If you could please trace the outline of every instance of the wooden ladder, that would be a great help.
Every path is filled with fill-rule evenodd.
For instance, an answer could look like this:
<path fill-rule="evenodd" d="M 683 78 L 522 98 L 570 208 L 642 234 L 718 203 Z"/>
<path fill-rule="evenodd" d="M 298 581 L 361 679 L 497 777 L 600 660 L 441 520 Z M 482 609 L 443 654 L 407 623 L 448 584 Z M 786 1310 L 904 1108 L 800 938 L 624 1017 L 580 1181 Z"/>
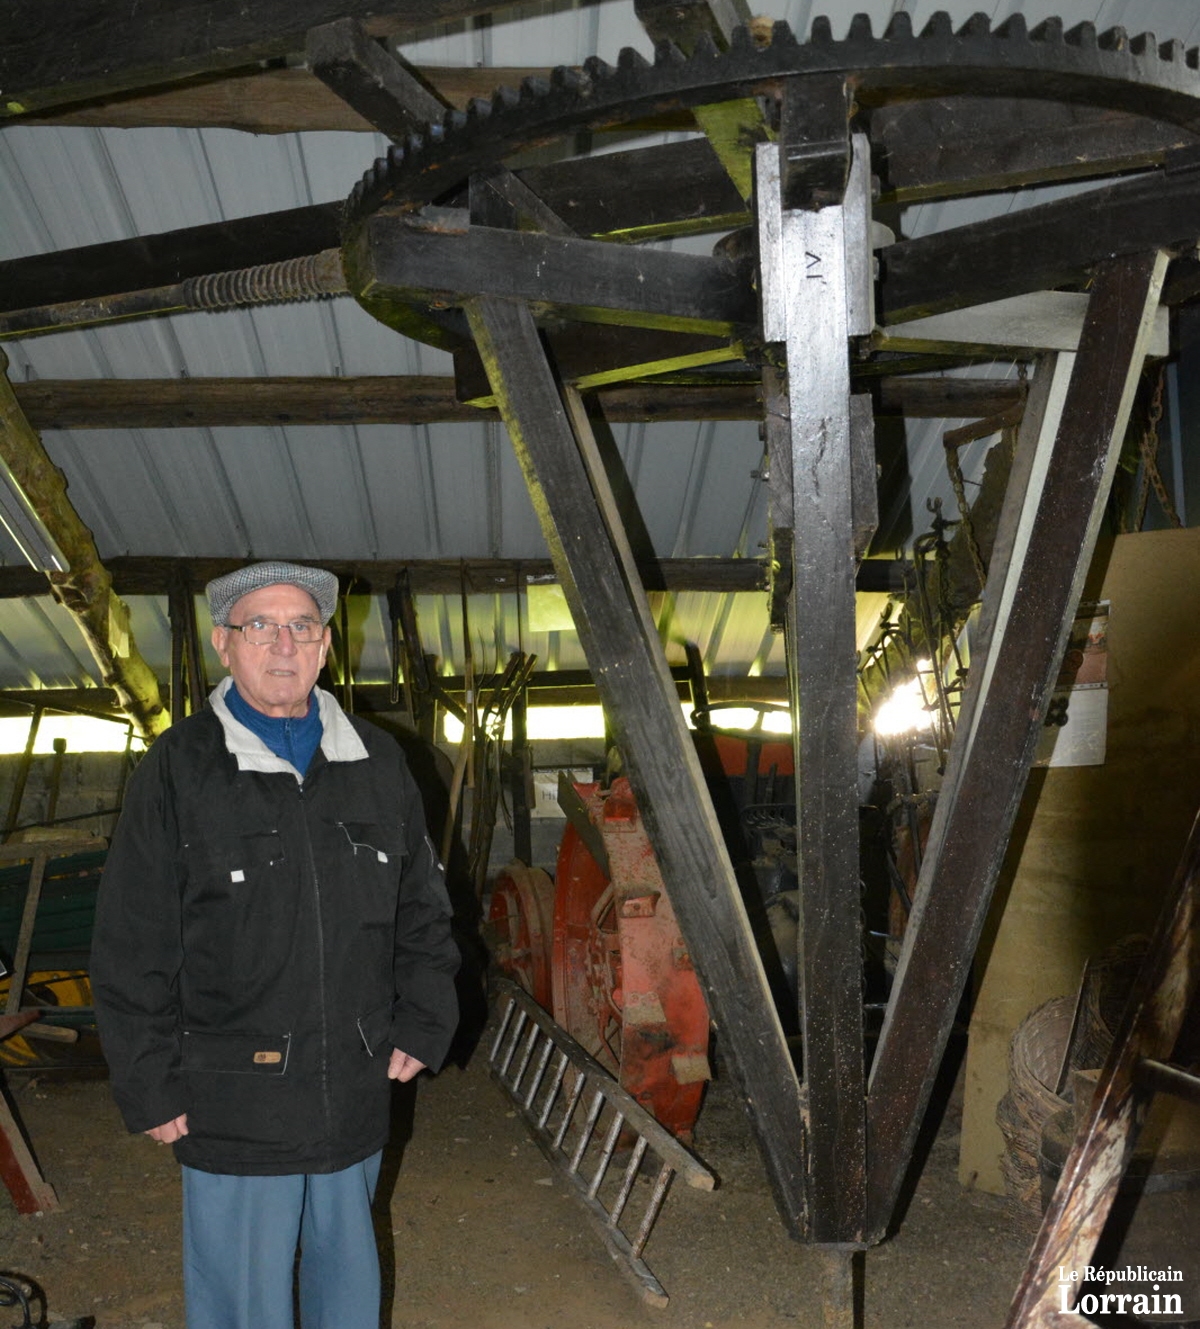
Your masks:
<path fill-rule="evenodd" d="M 669 1299 L 662 1284 L 646 1265 L 642 1253 L 676 1172 L 692 1187 L 712 1191 L 716 1178 L 523 990 L 505 979 L 497 983 L 502 1011 L 488 1059 L 493 1077 L 510 1095 L 541 1151 L 573 1188 L 619 1267 L 631 1276 L 642 1297 L 652 1305 L 665 1306 Z M 623 1157 L 623 1164 L 612 1167 L 619 1150 Z"/>

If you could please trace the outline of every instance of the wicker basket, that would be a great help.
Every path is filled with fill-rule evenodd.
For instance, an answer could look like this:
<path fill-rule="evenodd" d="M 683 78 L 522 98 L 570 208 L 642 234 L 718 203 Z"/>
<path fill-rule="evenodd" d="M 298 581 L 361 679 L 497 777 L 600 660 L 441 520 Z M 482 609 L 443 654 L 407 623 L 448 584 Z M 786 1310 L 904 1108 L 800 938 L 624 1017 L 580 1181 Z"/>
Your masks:
<path fill-rule="evenodd" d="M 1075 1001 L 1067 996 L 1047 1001 L 1024 1020 L 1012 1038 L 1009 1057 L 1009 1089 L 997 1107 L 996 1120 L 1007 1146 L 1000 1163 L 1007 1193 L 1022 1206 L 1040 1212 L 1041 1200 L 1039 1153 L 1043 1125 L 1053 1114 L 1070 1105 L 1055 1090 L 1074 1021 Z"/>

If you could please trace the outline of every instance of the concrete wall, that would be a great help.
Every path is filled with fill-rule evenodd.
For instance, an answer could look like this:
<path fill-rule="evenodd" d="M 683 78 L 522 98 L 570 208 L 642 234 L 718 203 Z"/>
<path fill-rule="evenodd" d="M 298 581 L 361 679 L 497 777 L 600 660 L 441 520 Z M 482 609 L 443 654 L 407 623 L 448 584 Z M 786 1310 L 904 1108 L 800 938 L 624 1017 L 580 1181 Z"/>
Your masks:
<path fill-rule="evenodd" d="M 976 967 L 977 997 L 970 1026 L 960 1164 L 961 1180 L 989 1191 L 1003 1192 L 999 1161 L 1004 1144 L 993 1117 L 1008 1084 L 1007 1058 L 1011 1036 L 1026 1015 L 1048 998 L 1075 993 L 1085 960 L 1127 933 L 1151 929 L 1200 801 L 1200 528 L 1119 536 L 1098 551 L 1085 597 L 1110 600 L 1108 679 L 1110 685 L 1107 757 L 1104 766 L 1037 771 L 1031 778 Z"/>
<path fill-rule="evenodd" d="M 63 755 L 55 818 L 73 818 L 60 823 L 56 832 L 64 835 L 109 835 L 115 822 L 110 810 L 117 806 L 125 757 L 123 753 L 67 753 Z M 54 756 L 37 754 L 32 760 L 16 824 L 20 826 L 43 821 L 48 808 Z M 15 780 L 21 759 L 19 755 L 0 756 L 0 820 L 8 815 Z"/>

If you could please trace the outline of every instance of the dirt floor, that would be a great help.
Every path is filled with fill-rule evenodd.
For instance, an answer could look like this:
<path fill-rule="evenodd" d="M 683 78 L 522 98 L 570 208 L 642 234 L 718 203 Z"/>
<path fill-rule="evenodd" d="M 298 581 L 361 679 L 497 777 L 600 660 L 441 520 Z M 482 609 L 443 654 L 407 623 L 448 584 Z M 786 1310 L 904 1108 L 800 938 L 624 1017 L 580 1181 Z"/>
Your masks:
<path fill-rule="evenodd" d="M 490 1079 L 482 1050 L 463 1068 L 453 1066 L 419 1085 L 414 1102 L 397 1103 L 398 1137 L 412 1136 L 385 1164 L 380 1211 L 381 1250 L 391 1304 L 390 1324 L 414 1329 L 730 1329 L 734 1326 L 779 1329 L 821 1324 L 821 1260 L 783 1235 L 747 1124 L 725 1079 L 712 1084 L 697 1130 L 696 1150 L 721 1178 L 712 1194 L 674 1186 L 646 1249 L 646 1259 L 671 1295 L 666 1309 L 647 1307 L 607 1254 L 577 1201 L 531 1141 L 515 1110 Z M 15 1273 L 44 1289 L 50 1322 L 88 1317 L 100 1329 L 184 1329 L 180 1287 L 178 1173 L 170 1151 L 124 1132 L 102 1077 L 10 1074 L 8 1088 L 61 1207 L 53 1213 L 20 1219 L 0 1189 L 0 1272 Z M 963 1190 L 956 1180 L 958 1121 L 953 1098 L 944 1113 L 898 1235 L 864 1257 L 864 1329 L 1000 1327 L 1034 1233 L 1034 1221 L 997 1197 Z M 1194 1214 L 1183 1239 L 1196 1260 Z M 0 1329 L 19 1322 L 16 1312 L 0 1309 Z"/>

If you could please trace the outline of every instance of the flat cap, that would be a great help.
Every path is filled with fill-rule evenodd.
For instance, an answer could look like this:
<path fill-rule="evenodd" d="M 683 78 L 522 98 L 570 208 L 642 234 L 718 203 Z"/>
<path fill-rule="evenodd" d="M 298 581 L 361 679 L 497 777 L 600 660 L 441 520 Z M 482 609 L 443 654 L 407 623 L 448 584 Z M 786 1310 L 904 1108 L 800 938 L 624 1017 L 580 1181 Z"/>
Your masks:
<path fill-rule="evenodd" d="M 226 625 L 233 606 L 243 596 L 269 585 L 290 584 L 308 592 L 316 602 L 322 623 L 328 623 L 337 605 L 338 583 L 336 576 L 327 570 L 278 561 L 268 561 L 248 565 L 210 581 L 206 587 L 206 595 L 213 625 Z"/>

